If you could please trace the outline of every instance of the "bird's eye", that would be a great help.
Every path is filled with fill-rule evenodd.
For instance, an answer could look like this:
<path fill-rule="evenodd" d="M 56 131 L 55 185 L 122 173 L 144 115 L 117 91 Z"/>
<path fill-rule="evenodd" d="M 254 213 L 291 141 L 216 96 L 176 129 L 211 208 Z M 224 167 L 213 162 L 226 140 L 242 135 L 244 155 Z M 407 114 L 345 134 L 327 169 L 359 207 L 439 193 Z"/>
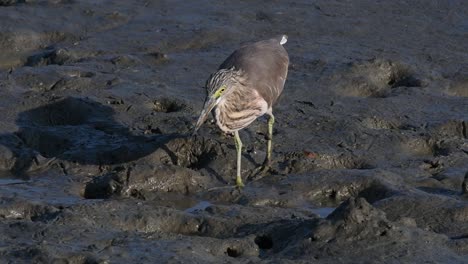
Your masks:
<path fill-rule="evenodd" d="M 215 95 L 216 97 L 220 97 L 225 90 L 227 88 L 224 86 L 222 87 L 216 91 Z"/>

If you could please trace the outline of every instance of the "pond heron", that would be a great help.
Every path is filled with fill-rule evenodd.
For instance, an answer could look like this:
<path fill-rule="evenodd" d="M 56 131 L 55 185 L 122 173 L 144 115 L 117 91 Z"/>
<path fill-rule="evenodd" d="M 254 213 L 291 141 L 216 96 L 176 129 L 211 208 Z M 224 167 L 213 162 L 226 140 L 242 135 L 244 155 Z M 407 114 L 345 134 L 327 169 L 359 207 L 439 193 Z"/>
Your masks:
<path fill-rule="evenodd" d="M 236 184 L 239 188 L 244 186 L 241 176 L 241 163 L 242 143 L 238 131 L 248 126 L 257 118 L 265 114 L 268 115 L 267 153 L 261 169 L 264 171 L 269 168 L 271 160 L 273 126 L 275 119 L 271 109 L 282 92 L 287 77 L 289 60 L 288 54 L 283 46 L 287 41 L 287 35 L 281 35 L 274 38 L 245 45 L 236 50 L 223 62 L 215 73 L 210 76 L 206 83 L 207 95 L 202 111 L 195 127 L 194 134 L 206 120 L 210 112 L 214 109 L 215 117 L 218 126 L 224 133 L 233 133 L 237 152 L 237 167 Z"/>

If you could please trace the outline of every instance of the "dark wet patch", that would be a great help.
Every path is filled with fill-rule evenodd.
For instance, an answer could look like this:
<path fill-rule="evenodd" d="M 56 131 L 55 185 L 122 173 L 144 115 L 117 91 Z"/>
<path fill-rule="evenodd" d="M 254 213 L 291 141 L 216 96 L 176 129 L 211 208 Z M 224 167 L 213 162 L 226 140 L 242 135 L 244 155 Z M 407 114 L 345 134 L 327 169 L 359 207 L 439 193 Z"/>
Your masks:
<path fill-rule="evenodd" d="M 22 159 L 15 159 L 15 174 L 21 174 L 26 171 L 33 168 L 35 163 L 41 163 L 43 167 L 60 165 L 65 174 L 71 168 L 85 164 L 100 166 L 125 162 L 143 157 L 161 147 L 170 137 L 151 138 L 131 133 L 130 129 L 115 121 L 112 117 L 116 111 L 95 101 L 78 98 L 68 97 L 51 100 L 49 104 L 23 112 L 18 116 L 17 123 L 21 129 L 13 133 L 27 149 L 20 152 L 13 146 L 9 146 Z M 54 162 L 61 159 L 61 162 Z M 4 134 L 4 138 L 9 137 Z"/>
<path fill-rule="evenodd" d="M 226 250 L 226 254 L 230 257 L 236 258 L 241 256 L 241 252 L 240 252 L 235 248 L 228 247 Z"/>
<path fill-rule="evenodd" d="M 106 118 L 112 115 L 112 110 L 109 108 L 92 101 L 79 98 L 65 98 L 56 100 L 55 100 L 43 107 L 24 112 L 19 116 L 18 121 L 19 125 L 53 126 L 77 126 L 93 122 L 91 121 Z"/>
<path fill-rule="evenodd" d="M 267 235 L 260 235 L 256 237 L 254 241 L 255 241 L 259 248 L 263 250 L 268 250 L 273 248 L 273 241 L 271 237 Z"/>
<path fill-rule="evenodd" d="M 17 4 L 26 2 L 26 0 L 1 0 L 0 2 L 0 6 L 9 6 Z"/>

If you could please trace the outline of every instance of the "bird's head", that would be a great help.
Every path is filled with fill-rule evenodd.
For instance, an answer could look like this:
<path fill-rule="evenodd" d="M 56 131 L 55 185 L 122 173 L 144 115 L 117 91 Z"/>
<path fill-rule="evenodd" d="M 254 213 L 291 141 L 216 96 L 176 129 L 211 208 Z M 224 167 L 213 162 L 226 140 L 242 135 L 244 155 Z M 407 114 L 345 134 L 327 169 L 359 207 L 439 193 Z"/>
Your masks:
<path fill-rule="evenodd" d="M 206 97 L 203 109 L 195 126 L 193 134 L 195 134 L 200 127 L 205 122 L 213 108 L 219 104 L 225 97 L 228 94 L 232 91 L 232 89 L 238 81 L 240 72 L 232 68 L 230 69 L 221 69 L 216 72 L 210 76 L 206 83 L 207 96 Z"/>

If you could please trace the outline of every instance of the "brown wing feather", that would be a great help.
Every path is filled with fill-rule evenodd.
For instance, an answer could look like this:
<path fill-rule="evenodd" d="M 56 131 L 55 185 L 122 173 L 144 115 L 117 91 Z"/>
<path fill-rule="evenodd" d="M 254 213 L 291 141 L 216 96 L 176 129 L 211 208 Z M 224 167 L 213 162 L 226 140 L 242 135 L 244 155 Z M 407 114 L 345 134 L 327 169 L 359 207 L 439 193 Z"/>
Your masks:
<path fill-rule="evenodd" d="M 233 52 L 221 65 L 218 69 L 229 69 L 233 67 L 238 70 L 242 70 L 246 75 L 247 85 L 251 88 L 257 90 L 259 94 L 263 97 L 270 107 L 275 103 L 282 91 L 287 76 L 289 60 L 288 54 L 280 43 L 281 37 L 257 42 L 252 44 L 246 45 Z"/>

